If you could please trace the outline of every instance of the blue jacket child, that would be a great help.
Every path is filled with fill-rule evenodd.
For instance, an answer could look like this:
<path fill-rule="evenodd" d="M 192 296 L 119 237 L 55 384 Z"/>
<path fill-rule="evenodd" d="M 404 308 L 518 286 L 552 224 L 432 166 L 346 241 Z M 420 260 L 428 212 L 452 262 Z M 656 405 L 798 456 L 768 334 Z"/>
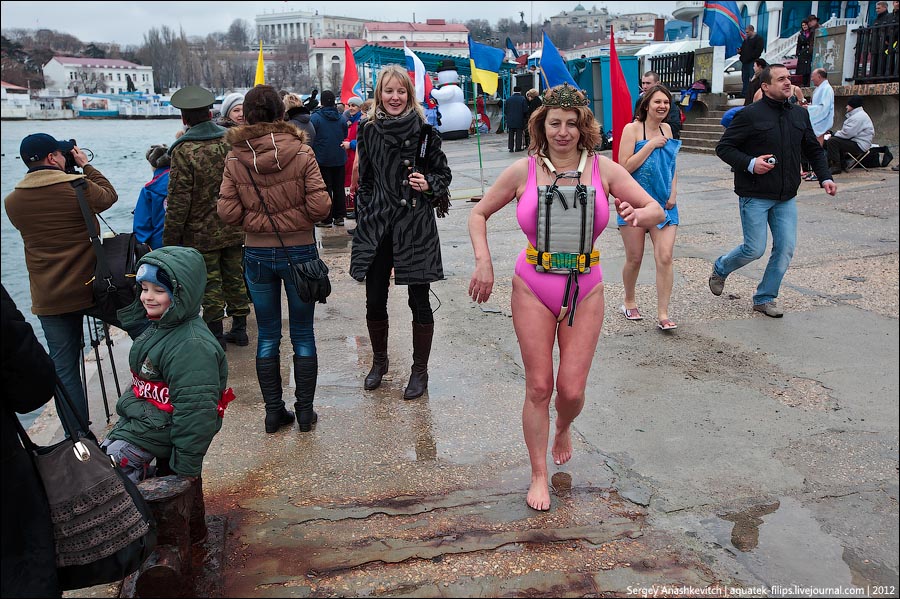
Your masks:
<path fill-rule="evenodd" d="M 146 152 L 146 158 L 154 170 L 152 179 L 141 189 L 134 212 L 133 230 L 139 242 L 146 243 L 153 249 L 157 249 L 163 246 L 163 235 L 168 189 L 170 157 L 167 152 L 167 145 L 154 145 Z"/>

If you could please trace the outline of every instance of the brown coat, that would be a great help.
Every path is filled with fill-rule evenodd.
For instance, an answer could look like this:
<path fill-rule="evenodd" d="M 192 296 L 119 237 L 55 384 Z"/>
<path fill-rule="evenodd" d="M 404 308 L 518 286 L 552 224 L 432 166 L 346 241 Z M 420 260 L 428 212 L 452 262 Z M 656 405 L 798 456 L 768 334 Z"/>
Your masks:
<path fill-rule="evenodd" d="M 26 265 L 29 273 L 33 313 L 39 315 L 57 315 L 70 313 L 91 307 L 93 303 L 91 286 L 86 284 L 93 276 L 96 260 L 75 191 L 69 182 L 83 175 L 71 175 L 57 169 L 31 170 L 5 199 L 5 205 L 10 221 L 21 233 L 24 243 Z M 94 167 L 86 164 L 83 177 L 87 179 L 86 201 L 94 213 L 101 213 L 117 202 L 117 193 L 107 179 Z"/>
<path fill-rule="evenodd" d="M 233 146 L 227 157 L 217 208 L 218 214 L 224 222 L 242 227 L 246 235 L 245 246 L 250 247 L 281 247 L 250 179 L 249 167 L 285 245 L 290 246 L 314 244 L 313 224 L 327 217 L 331 211 L 331 202 L 311 147 L 305 144 L 305 135 L 293 125 L 285 122 L 248 125 L 229 129 L 225 139 Z"/>

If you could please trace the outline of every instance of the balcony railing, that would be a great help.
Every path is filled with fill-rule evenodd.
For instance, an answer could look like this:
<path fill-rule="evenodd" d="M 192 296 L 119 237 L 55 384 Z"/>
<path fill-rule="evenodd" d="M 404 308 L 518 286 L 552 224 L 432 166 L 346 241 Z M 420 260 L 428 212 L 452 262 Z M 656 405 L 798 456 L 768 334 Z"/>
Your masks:
<path fill-rule="evenodd" d="M 900 76 L 900 54 L 898 54 L 898 39 L 900 39 L 900 23 L 895 22 L 890 24 L 861 28 L 856 30 L 857 38 L 853 78 L 855 84 L 864 84 L 896 82 Z"/>
<path fill-rule="evenodd" d="M 658 74 L 661 83 L 667 86 L 670 90 L 677 91 L 690 88 L 694 80 L 694 52 L 686 52 L 686 53 L 649 56 L 650 69 Z"/>

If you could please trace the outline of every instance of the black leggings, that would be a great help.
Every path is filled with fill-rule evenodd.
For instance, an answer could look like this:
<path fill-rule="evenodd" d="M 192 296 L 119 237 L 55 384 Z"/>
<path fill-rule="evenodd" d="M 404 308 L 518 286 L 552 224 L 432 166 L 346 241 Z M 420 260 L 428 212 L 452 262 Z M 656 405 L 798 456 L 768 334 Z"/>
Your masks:
<path fill-rule="evenodd" d="M 366 276 L 366 319 L 373 321 L 383 321 L 388 319 L 387 304 L 391 271 L 393 267 L 393 256 L 392 233 L 389 229 L 384 234 L 377 250 L 373 261 Z M 411 310 L 413 322 L 420 324 L 433 324 L 434 320 L 429 298 L 430 284 L 408 284 L 408 304 Z"/>

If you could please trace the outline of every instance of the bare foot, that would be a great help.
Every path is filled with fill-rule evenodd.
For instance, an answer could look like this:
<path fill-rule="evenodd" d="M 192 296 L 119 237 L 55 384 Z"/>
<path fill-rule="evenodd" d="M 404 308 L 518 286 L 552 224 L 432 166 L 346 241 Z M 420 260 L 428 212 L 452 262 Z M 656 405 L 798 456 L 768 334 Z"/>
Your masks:
<path fill-rule="evenodd" d="M 527 495 L 526 502 L 530 508 L 540 511 L 546 511 L 550 509 L 550 499 L 548 482 L 545 476 L 544 478 L 533 478 Z"/>
<path fill-rule="evenodd" d="M 557 424 L 556 434 L 551 451 L 555 465 L 560 465 L 564 464 L 570 460 L 573 452 L 572 448 L 570 432 L 570 425 L 566 425 L 563 429 Z"/>

